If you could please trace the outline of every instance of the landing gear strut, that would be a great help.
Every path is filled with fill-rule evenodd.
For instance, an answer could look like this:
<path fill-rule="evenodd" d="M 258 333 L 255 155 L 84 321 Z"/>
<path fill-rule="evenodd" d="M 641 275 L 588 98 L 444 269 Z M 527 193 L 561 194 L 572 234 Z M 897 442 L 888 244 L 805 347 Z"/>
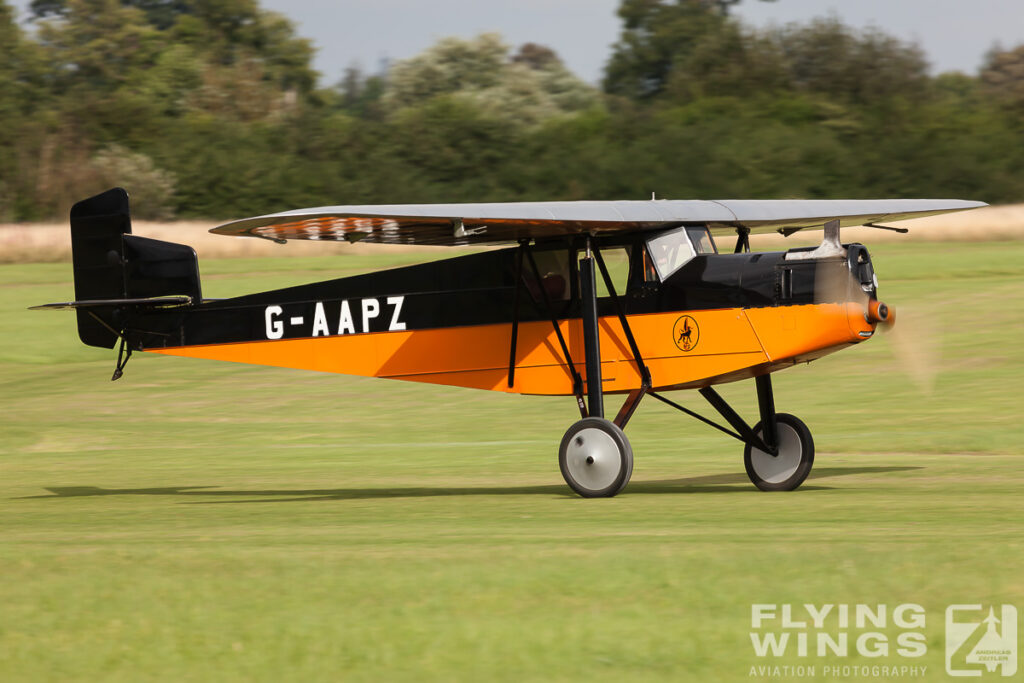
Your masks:
<path fill-rule="evenodd" d="M 731 436 L 744 443 L 744 465 L 749 478 L 756 487 L 765 491 L 787 491 L 797 489 L 807 477 L 813 465 L 814 445 L 810 431 L 800 419 L 787 413 L 776 413 L 770 374 L 764 374 L 755 378 L 761 420 L 752 429 L 711 386 L 700 389 L 701 394 L 731 426 L 730 430 L 654 392 L 649 392 L 651 396 Z"/>
<path fill-rule="evenodd" d="M 579 271 L 585 358 L 588 415 L 571 426 L 562 439 L 559 449 L 559 466 L 566 483 L 582 497 L 611 497 L 620 492 L 629 481 L 633 466 L 633 455 L 630 443 L 622 430 L 649 384 L 647 372 L 636 350 L 635 354 L 644 380 L 642 390 L 631 393 L 614 423 L 604 418 L 602 379 L 596 290 L 595 263 L 588 239 L 586 256 L 579 263 Z M 599 251 L 594 250 L 609 292 L 618 309 L 618 300 Z M 631 344 L 635 348 L 635 341 L 620 308 L 619 316 Z"/>

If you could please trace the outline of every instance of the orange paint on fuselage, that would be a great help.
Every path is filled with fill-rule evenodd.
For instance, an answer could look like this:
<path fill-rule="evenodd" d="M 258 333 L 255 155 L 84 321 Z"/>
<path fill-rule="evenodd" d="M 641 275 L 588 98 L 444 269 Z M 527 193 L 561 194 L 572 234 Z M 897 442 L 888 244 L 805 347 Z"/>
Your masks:
<path fill-rule="evenodd" d="M 507 386 L 511 325 L 506 324 L 325 336 L 307 338 L 146 349 L 154 353 L 364 376 L 389 378 L 526 394 L 572 395 L 572 379 L 550 322 L 527 322 L 519 325 L 514 386 Z M 875 326 L 866 321 L 860 305 L 839 303 L 743 309 L 739 308 L 630 315 L 628 319 L 642 356 L 650 370 L 654 389 L 687 388 L 737 379 L 785 367 L 788 361 L 809 360 L 869 337 Z M 599 322 L 604 392 L 619 393 L 638 388 L 642 382 L 618 318 L 602 317 Z M 559 321 L 577 371 L 585 378 L 582 324 L 579 319 Z M 681 342 L 677 337 L 686 332 L 686 325 L 675 326 L 682 316 L 690 316 L 692 346 Z"/>

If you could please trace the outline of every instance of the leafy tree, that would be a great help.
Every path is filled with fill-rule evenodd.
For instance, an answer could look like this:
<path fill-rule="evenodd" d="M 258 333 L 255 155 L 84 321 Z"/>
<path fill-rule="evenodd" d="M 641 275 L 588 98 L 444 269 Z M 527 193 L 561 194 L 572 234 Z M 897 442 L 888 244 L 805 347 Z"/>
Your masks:
<path fill-rule="evenodd" d="M 169 28 L 175 21 L 178 15 L 188 13 L 190 9 L 190 3 L 186 0 L 124 0 L 122 4 L 137 8 L 145 14 L 148 22 L 161 29 Z M 68 0 L 32 0 L 29 6 L 30 12 L 34 19 L 40 19 L 66 16 L 71 10 Z"/>
<path fill-rule="evenodd" d="M 664 95 L 674 103 L 687 102 L 707 96 L 733 96 L 750 97 L 762 91 L 777 92 L 788 89 L 790 85 L 784 55 L 777 44 L 768 37 L 745 29 L 734 21 L 724 21 L 714 30 L 696 39 L 690 51 L 676 63 L 664 87 Z"/>
<path fill-rule="evenodd" d="M 188 34 L 193 41 L 198 39 L 212 59 L 225 66 L 255 59 L 261 62 L 266 78 L 282 89 L 308 93 L 316 86 L 317 74 L 311 67 L 314 50 L 310 41 L 295 35 L 293 24 L 282 15 L 260 9 L 256 0 L 192 0 L 194 16 L 203 23 L 196 34 L 194 24 L 187 30 L 174 31 L 176 35 Z"/>
<path fill-rule="evenodd" d="M 568 71 L 553 51 L 536 45 L 524 46 L 515 57 L 509 59 L 509 47 L 495 34 L 483 34 L 472 40 L 448 38 L 414 58 L 397 62 L 388 75 L 382 100 L 386 107 L 395 110 L 424 104 L 439 96 L 450 96 L 470 102 L 488 115 L 512 125 L 534 125 L 549 117 L 588 108 L 597 102 L 597 93 Z"/>
<path fill-rule="evenodd" d="M 23 117 L 34 115 L 34 111 L 48 99 L 45 86 L 47 69 L 37 44 L 27 38 L 15 21 L 15 13 L 13 7 L 4 0 L 0 0 L 0 94 L 0 120 L 10 123 Z M 4 130 L 9 130 L 9 126 L 5 126 Z"/>
<path fill-rule="evenodd" d="M 164 43 L 157 30 L 146 23 L 144 15 L 140 10 L 122 5 L 116 0 L 67 0 L 66 8 L 59 18 L 41 21 L 38 32 L 41 43 L 54 66 L 55 86 L 58 92 L 63 94 L 73 90 L 79 95 L 90 93 L 100 96 L 105 96 L 116 90 L 134 72 L 152 66 Z"/>
<path fill-rule="evenodd" d="M 420 103 L 436 96 L 450 94 L 460 91 L 477 91 L 497 86 L 501 80 L 509 48 L 497 34 L 484 34 L 468 41 L 453 37 L 444 39 L 418 56 L 397 62 L 390 70 L 385 96 L 387 102 L 391 107 L 399 108 Z"/>
<path fill-rule="evenodd" d="M 91 165 L 97 170 L 95 192 L 100 192 L 111 187 L 120 186 L 128 190 L 132 197 L 132 212 L 140 218 L 155 220 L 167 220 L 174 217 L 173 198 L 175 187 L 175 180 L 171 174 L 156 167 L 151 159 L 146 155 L 134 152 L 120 145 L 113 144 L 94 155 Z"/>
<path fill-rule="evenodd" d="M 617 12 L 623 22 L 623 30 L 606 67 L 604 82 L 604 90 L 611 94 L 640 99 L 661 95 L 678 70 L 686 68 L 687 61 L 707 41 L 719 42 L 718 33 L 737 29 L 728 15 L 728 9 L 740 0 L 623 0 Z M 723 41 L 735 45 L 735 41 Z"/>
<path fill-rule="evenodd" d="M 555 51 L 545 46 L 531 42 L 522 45 L 511 58 L 512 63 L 522 64 L 534 70 L 540 70 L 564 66 L 561 60 Z"/>
<path fill-rule="evenodd" d="M 31 68 L 29 61 L 28 46 L 20 29 L 14 21 L 14 9 L 4 1 L 0 0 L 0 92 L 5 93 L 0 99 L 0 221 L 8 220 L 17 213 L 16 204 L 18 178 L 19 134 L 27 118 L 31 113 L 33 94 L 32 84 L 28 79 Z"/>
<path fill-rule="evenodd" d="M 730 16 L 737 0 L 622 0 L 623 32 L 607 66 L 604 95 L 577 79 L 549 47 L 528 43 L 513 50 L 496 35 L 444 39 L 421 54 L 368 74 L 353 65 L 336 87 L 318 90 L 310 46 L 283 17 L 262 10 L 256 0 L 34 0 L 38 30 L 29 37 L 18 28 L 7 0 L 0 2 L 0 218 L 42 218 L 64 213 L 72 202 L 111 183 L 133 185 L 138 209 L 151 215 L 229 217 L 318 204 L 509 200 L 675 197 L 802 197 L 947 195 L 1002 201 L 1024 199 L 1024 132 L 1020 88 L 1024 48 L 992 51 L 980 77 L 958 73 L 931 77 L 919 48 L 875 31 L 855 31 L 833 18 L 763 32 L 746 27 Z"/>
<path fill-rule="evenodd" d="M 264 76 L 280 87 L 307 93 L 315 86 L 316 73 L 311 67 L 313 49 L 310 41 L 295 36 L 293 24 L 281 15 L 260 9 L 257 0 L 112 0 L 100 3 L 87 0 L 33 0 L 30 6 L 33 17 L 39 20 L 58 20 L 62 31 L 71 31 L 74 26 L 90 21 L 96 29 L 94 35 L 105 29 L 111 32 L 108 38 L 115 41 L 125 37 L 118 34 L 118 26 L 134 27 L 141 23 L 160 32 L 166 32 L 164 39 L 167 43 L 183 44 L 208 55 L 222 66 L 245 62 L 258 55 L 263 65 Z M 99 15 L 100 11 L 108 15 L 104 21 Z"/>
<path fill-rule="evenodd" d="M 407 108 L 399 112 L 393 124 L 393 133 L 399 157 L 416 173 L 417 185 L 428 191 L 414 201 L 430 201 L 428 197 L 448 196 L 452 201 L 470 201 L 490 198 L 495 199 L 500 187 L 497 170 L 514 156 L 523 134 L 511 129 L 500 120 L 486 113 L 465 98 L 450 95 L 436 97 L 416 108 Z"/>
<path fill-rule="evenodd" d="M 815 20 L 804 26 L 792 25 L 769 34 L 783 56 L 792 86 L 797 90 L 820 93 L 841 101 L 865 104 L 893 97 L 924 98 L 928 89 L 928 64 L 919 46 L 905 43 L 876 29 L 857 32 L 844 25 L 835 17 Z"/>
<path fill-rule="evenodd" d="M 364 74 L 358 65 L 353 64 L 346 68 L 342 79 L 335 88 L 341 97 L 338 106 L 344 111 L 361 118 L 382 119 L 384 115 L 381 100 L 385 90 L 387 79 L 386 73 L 371 75 Z"/>
<path fill-rule="evenodd" d="M 984 87 L 987 94 L 1015 109 L 1020 113 L 1024 113 L 1024 43 L 1010 50 L 1004 50 L 994 47 L 987 55 L 980 74 L 980 80 Z"/>
<path fill-rule="evenodd" d="M 730 8 L 735 5 L 739 4 L 742 0 L 706 0 L 706 4 L 710 5 L 723 15 L 728 15 Z M 773 2 L 776 0 L 760 0 L 763 2 Z"/>

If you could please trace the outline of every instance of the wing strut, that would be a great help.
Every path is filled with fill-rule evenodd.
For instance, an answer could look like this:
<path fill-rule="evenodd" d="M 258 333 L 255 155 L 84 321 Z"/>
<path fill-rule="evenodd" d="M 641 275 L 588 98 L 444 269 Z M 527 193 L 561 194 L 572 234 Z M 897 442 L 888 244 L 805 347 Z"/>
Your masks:
<path fill-rule="evenodd" d="M 737 239 L 736 244 L 734 249 L 734 253 L 749 252 L 750 250 L 750 244 L 749 239 L 750 229 L 744 226 L 737 226 L 736 229 Z"/>
<path fill-rule="evenodd" d="M 618 318 L 622 327 L 641 376 L 643 385 L 649 389 L 651 385 L 650 373 L 642 357 L 628 321 L 625 315 L 615 288 L 600 251 L 595 246 L 593 250 L 605 284 L 610 296 Z"/>
<path fill-rule="evenodd" d="M 509 363 L 507 378 L 507 385 L 510 390 L 514 386 L 516 352 L 517 348 L 519 319 L 520 296 L 523 278 L 523 253 L 526 248 L 526 240 L 520 242 L 519 247 L 516 253 L 516 267 L 515 286 L 513 302 L 513 317 L 510 346 Z"/>
<path fill-rule="evenodd" d="M 573 389 L 582 418 L 586 418 L 588 414 L 587 407 L 583 399 L 583 382 L 573 362 L 566 342 L 560 328 L 549 299 L 546 289 L 542 286 L 539 286 L 543 303 L 554 329 L 573 380 Z M 541 285 L 542 280 L 532 252 L 527 244 L 523 246 L 536 282 Z"/>
<path fill-rule="evenodd" d="M 652 385 L 650 372 L 643 359 L 628 321 L 620 302 L 612 280 L 600 251 L 595 246 L 594 253 L 605 284 L 613 303 L 616 312 L 641 376 L 641 388 L 631 391 L 614 421 L 617 426 L 624 429 L 627 423 L 638 406 L 640 401 Z"/>

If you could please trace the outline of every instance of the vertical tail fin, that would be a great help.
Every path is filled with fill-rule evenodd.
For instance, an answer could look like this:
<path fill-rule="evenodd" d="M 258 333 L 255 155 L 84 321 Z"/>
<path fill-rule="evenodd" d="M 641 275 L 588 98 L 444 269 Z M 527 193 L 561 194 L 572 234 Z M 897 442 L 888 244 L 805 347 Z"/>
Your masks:
<path fill-rule="evenodd" d="M 124 189 L 116 188 L 77 203 L 72 207 L 70 216 L 75 295 L 76 301 L 126 298 L 122 265 L 123 257 L 123 236 L 131 233 L 128 196 Z M 86 310 L 76 310 L 80 340 L 87 345 L 112 348 L 118 337 Z"/>
<path fill-rule="evenodd" d="M 75 297 L 78 302 L 156 297 L 172 295 L 188 296 L 194 303 L 202 300 L 197 259 L 192 247 L 132 235 L 128 195 L 123 188 L 115 188 L 77 203 L 72 208 L 70 218 Z M 119 337 L 115 330 L 123 329 L 122 308 L 115 305 L 76 310 L 79 336 L 84 344 L 112 349 Z"/>

